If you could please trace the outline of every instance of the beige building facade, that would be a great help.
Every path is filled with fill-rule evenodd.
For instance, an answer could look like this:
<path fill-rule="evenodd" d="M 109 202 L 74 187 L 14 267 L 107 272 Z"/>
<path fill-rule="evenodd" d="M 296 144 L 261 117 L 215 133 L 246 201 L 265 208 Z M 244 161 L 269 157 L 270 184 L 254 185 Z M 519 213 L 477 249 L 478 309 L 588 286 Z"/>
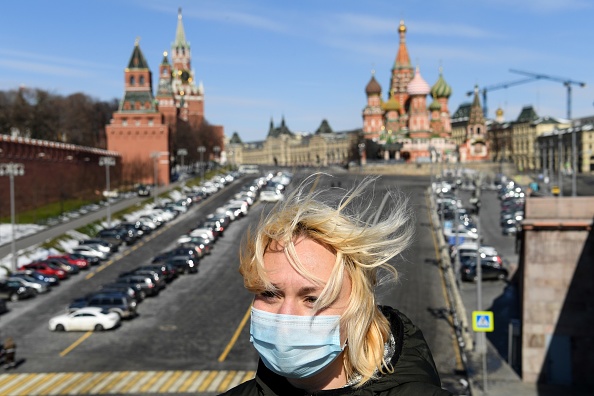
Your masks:
<path fill-rule="evenodd" d="M 237 134 L 233 135 L 228 144 L 227 162 L 236 165 L 247 164 L 285 166 L 313 166 L 346 165 L 349 161 L 358 159 L 357 146 L 361 130 L 357 130 L 342 132 L 334 132 L 326 120 L 323 120 L 319 128 L 313 133 L 294 133 L 287 127 L 284 118 L 279 126 L 275 127 L 272 120 L 267 137 L 264 141 L 243 143 Z"/>

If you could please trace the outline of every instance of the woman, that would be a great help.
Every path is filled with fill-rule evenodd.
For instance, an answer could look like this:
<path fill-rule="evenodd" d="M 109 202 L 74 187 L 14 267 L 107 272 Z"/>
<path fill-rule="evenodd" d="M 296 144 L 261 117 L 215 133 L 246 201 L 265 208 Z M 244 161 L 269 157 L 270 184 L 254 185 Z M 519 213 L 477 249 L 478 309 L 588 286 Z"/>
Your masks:
<path fill-rule="evenodd" d="M 326 204 L 319 194 L 305 193 L 305 184 L 261 221 L 254 235 L 245 239 L 239 268 L 246 288 L 255 294 L 251 320 L 251 341 L 260 356 L 256 377 L 228 391 L 225 395 L 449 395 L 440 386 L 440 380 L 431 354 L 421 332 L 400 311 L 375 305 L 374 290 L 379 281 L 378 272 L 384 269 L 396 279 L 397 271 L 387 262 L 402 252 L 409 243 L 413 231 L 408 210 L 401 204 L 382 218 L 356 206 L 357 200 L 375 179 L 366 179 L 334 205 Z M 376 219 L 372 224 L 364 219 Z"/>

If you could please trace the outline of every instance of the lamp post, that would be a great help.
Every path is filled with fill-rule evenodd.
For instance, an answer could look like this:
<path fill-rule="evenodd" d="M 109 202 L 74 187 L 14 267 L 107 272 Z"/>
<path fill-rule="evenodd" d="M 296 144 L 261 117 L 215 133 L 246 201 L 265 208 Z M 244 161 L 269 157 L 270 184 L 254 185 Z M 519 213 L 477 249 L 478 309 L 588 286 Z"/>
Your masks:
<path fill-rule="evenodd" d="M 206 147 L 204 146 L 199 146 L 197 149 L 200 155 L 201 181 L 202 182 L 203 182 L 204 176 L 204 169 L 203 156 L 206 150 Z"/>
<path fill-rule="evenodd" d="M 364 142 L 362 142 L 358 144 L 359 155 L 360 165 L 361 167 L 365 165 L 366 164 L 365 151 L 366 146 Z"/>
<path fill-rule="evenodd" d="M 159 157 L 163 155 L 167 156 L 170 154 L 167 152 L 152 152 L 150 156 L 153 160 L 154 170 L 154 203 L 156 207 L 158 204 L 158 169 Z"/>
<path fill-rule="evenodd" d="M 181 165 L 182 171 L 184 168 L 184 155 L 185 157 L 188 153 L 186 149 L 185 148 L 181 148 L 177 150 L 177 155 L 181 157 Z"/>
<path fill-rule="evenodd" d="M 99 166 L 105 166 L 106 178 L 106 194 L 105 194 L 107 205 L 106 204 L 107 212 L 107 220 L 108 228 L 112 227 L 111 226 L 111 219 L 110 198 L 109 194 L 110 190 L 110 177 L 109 166 L 115 166 L 115 158 L 111 157 L 99 157 Z"/>
<path fill-rule="evenodd" d="M 559 192 L 559 196 L 563 197 L 563 181 L 562 176 L 563 176 L 562 172 L 563 162 L 563 144 L 561 132 L 560 130 L 557 131 L 558 149 L 557 161 L 558 169 L 558 180 Z"/>
<path fill-rule="evenodd" d="M 577 194 L 577 154 L 578 156 L 577 147 L 577 136 L 576 138 L 577 131 L 577 127 L 573 127 L 573 130 L 571 134 L 572 154 L 572 195 L 574 198 Z"/>
<path fill-rule="evenodd" d="M 214 146 L 213 149 L 215 160 L 220 160 L 219 155 L 221 148 L 218 146 Z M 219 164 L 220 166 L 220 162 L 217 161 Z"/>
<path fill-rule="evenodd" d="M 11 218 L 11 243 L 12 265 L 12 270 L 17 271 L 16 243 L 15 226 L 15 208 L 14 185 L 14 176 L 23 176 L 25 168 L 23 163 L 6 163 L 4 164 L 0 164 L 0 176 L 8 176 L 10 185 L 10 196 Z"/>

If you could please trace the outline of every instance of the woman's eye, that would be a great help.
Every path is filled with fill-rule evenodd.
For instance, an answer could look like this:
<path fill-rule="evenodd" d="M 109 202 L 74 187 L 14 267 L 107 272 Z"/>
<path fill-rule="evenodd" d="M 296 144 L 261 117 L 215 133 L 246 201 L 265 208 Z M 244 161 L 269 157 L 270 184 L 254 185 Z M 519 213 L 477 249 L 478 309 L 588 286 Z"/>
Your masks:
<path fill-rule="evenodd" d="M 262 297 L 268 299 L 270 299 L 278 297 L 278 294 L 272 291 L 266 290 L 260 293 L 261 298 Z"/>
<path fill-rule="evenodd" d="M 308 303 L 313 304 L 317 301 L 318 297 L 312 296 L 309 296 L 305 297 L 305 302 Z"/>

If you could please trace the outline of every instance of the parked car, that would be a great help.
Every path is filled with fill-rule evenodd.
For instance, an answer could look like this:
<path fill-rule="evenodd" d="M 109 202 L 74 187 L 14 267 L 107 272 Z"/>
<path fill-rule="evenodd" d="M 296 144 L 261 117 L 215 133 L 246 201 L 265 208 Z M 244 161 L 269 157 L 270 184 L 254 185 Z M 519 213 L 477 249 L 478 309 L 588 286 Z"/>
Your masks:
<path fill-rule="evenodd" d="M 101 245 L 92 245 L 94 244 L 86 245 L 87 244 L 76 246 L 71 249 L 71 253 L 75 253 L 84 257 L 93 257 L 101 261 L 107 260 L 110 254 L 100 250 L 99 247 Z"/>
<path fill-rule="evenodd" d="M 203 255 L 207 255 L 211 254 L 212 248 L 212 240 L 211 240 L 205 236 L 204 237 L 200 236 L 193 237 L 187 236 L 183 236 L 177 239 L 178 246 L 183 247 L 189 247 L 198 246 L 202 252 Z"/>
<path fill-rule="evenodd" d="M 58 315 L 50 319 L 48 324 L 51 331 L 100 331 L 112 329 L 116 327 L 120 324 L 120 316 L 114 312 L 106 312 L 102 309 L 98 307 L 87 307 L 78 309 L 73 312 Z"/>
<path fill-rule="evenodd" d="M 60 267 L 50 263 L 42 261 L 37 261 L 21 266 L 20 269 L 24 271 L 28 270 L 32 270 L 40 273 L 45 275 L 49 275 L 56 276 L 60 280 L 64 280 L 69 278 L 70 274 Z"/>
<path fill-rule="evenodd" d="M 76 265 L 79 269 L 84 270 L 86 270 L 90 268 L 90 264 L 88 260 L 85 259 L 80 256 L 73 256 L 69 254 L 63 254 L 61 255 L 52 255 L 48 256 L 48 259 L 55 259 L 62 260 L 69 264 L 74 265 Z"/>
<path fill-rule="evenodd" d="M 170 258 L 166 262 L 167 264 L 173 266 L 176 270 L 178 274 L 186 273 L 184 274 L 193 273 L 197 273 L 199 270 L 199 262 L 193 260 L 193 259 L 183 256 L 175 256 Z"/>
<path fill-rule="evenodd" d="M 222 237 L 224 233 L 224 228 L 220 221 L 216 219 L 207 219 L 198 225 L 198 228 L 206 228 L 210 229 L 217 238 Z"/>
<path fill-rule="evenodd" d="M 127 271 L 120 274 L 120 277 L 131 275 L 140 275 L 148 277 L 153 281 L 156 287 L 160 290 L 166 289 L 166 282 L 164 276 L 161 276 L 158 270 L 154 269 L 141 268 L 137 268 L 130 271 Z"/>
<path fill-rule="evenodd" d="M 23 286 L 32 288 L 36 294 L 40 294 L 49 292 L 50 290 L 49 284 L 46 282 L 38 280 L 28 275 L 20 273 L 16 273 L 11 275 L 7 280 L 12 281 L 19 282 Z"/>
<path fill-rule="evenodd" d="M 159 262 L 161 263 L 149 264 L 138 267 L 138 269 L 154 270 L 158 271 L 159 275 L 163 277 L 166 282 L 168 283 L 172 281 L 178 277 L 178 273 L 175 267 L 170 264 L 166 262 Z"/>
<path fill-rule="evenodd" d="M 79 242 L 79 245 L 92 245 L 95 249 L 108 254 L 116 252 L 119 250 L 119 244 L 114 244 L 106 240 L 99 238 L 89 238 Z"/>
<path fill-rule="evenodd" d="M 67 256 L 73 259 L 79 259 L 86 260 L 91 266 L 99 264 L 101 260 L 97 257 L 93 257 L 87 256 L 77 253 L 68 253 Z"/>
<path fill-rule="evenodd" d="M 143 237 L 145 233 L 142 226 L 139 222 L 123 222 L 114 227 L 123 230 L 128 233 L 133 242 L 130 243 L 134 243 Z"/>
<path fill-rule="evenodd" d="M 137 239 L 125 229 L 119 228 L 107 228 L 100 231 L 96 234 L 96 237 L 107 241 L 119 247 L 123 244 L 129 245 L 133 244 Z"/>
<path fill-rule="evenodd" d="M 29 276 L 37 280 L 45 282 L 51 287 L 59 285 L 60 281 L 58 277 L 54 275 L 46 275 L 41 273 L 34 270 L 22 270 L 17 272 L 13 273 L 13 275 L 24 275 Z"/>
<path fill-rule="evenodd" d="M 152 262 L 155 263 L 168 260 L 168 258 L 176 256 L 186 256 L 193 259 L 197 260 L 199 259 L 199 255 L 195 249 L 188 247 L 178 247 L 173 249 L 172 249 L 155 256 Z"/>
<path fill-rule="evenodd" d="M 260 192 L 259 199 L 262 202 L 276 202 L 284 200 L 284 196 L 283 193 L 275 189 L 273 190 L 264 190 Z"/>
<path fill-rule="evenodd" d="M 141 184 L 137 187 L 137 195 L 141 197 L 146 197 L 151 195 L 151 187 L 147 185 Z"/>
<path fill-rule="evenodd" d="M 159 294 L 160 289 L 156 286 L 151 277 L 139 274 L 135 275 L 129 275 L 118 277 L 113 283 L 121 283 L 130 285 L 136 289 L 139 293 L 141 300 L 149 296 L 155 296 Z"/>
<path fill-rule="evenodd" d="M 138 303 L 142 301 L 142 299 L 139 292 L 131 285 L 119 283 L 110 283 L 103 285 L 99 288 L 98 292 L 121 292 L 127 294 Z"/>
<path fill-rule="evenodd" d="M 70 275 L 74 275 L 79 273 L 80 272 L 80 268 L 76 265 L 68 263 L 65 259 L 55 258 L 46 258 L 44 261 L 55 265 L 60 267 L 70 274 Z"/>
<path fill-rule="evenodd" d="M 0 298 L 0 314 L 3 314 L 9 311 L 8 306 L 6 302 L 6 300 Z"/>
<path fill-rule="evenodd" d="M 0 281 L 0 298 L 14 302 L 17 301 L 33 297 L 37 294 L 32 288 L 23 285 L 19 282 L 8 279 L 6 280 Z"/>
<path fill-rule="evenodd" d="M 67 309 L 71 312 L 77 309 L 85 307 L 98 307 L 104 310 L 117 313 L 121 318 L 131 318 L 136 316 L 136 303 L 127 293 L 121 292 L 95 292 L 74 300 Z"/>
<path fill-rule="evenodd" d="M 483 258 L 482 257 L 481 262 L 482 280 L 506 280 L 508 277 L 508 270 L 500 263 Z M 478 276 L 476 272 L 476 257 L 471 257 L 461 262 L 461 277 L 463 281 L 469 281 L 474 282 L 478 280 Z"/>

